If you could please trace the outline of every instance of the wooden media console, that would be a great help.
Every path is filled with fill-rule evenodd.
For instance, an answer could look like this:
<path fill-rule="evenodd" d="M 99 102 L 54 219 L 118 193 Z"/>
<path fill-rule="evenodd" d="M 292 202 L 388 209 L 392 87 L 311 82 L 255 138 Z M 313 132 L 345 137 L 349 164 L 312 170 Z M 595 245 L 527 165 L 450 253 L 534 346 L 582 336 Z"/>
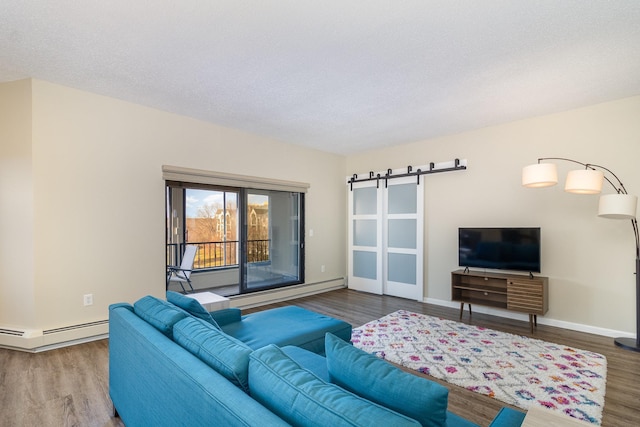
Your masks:
<path fill-rule="evenodd" d="M 531 333 L 537 325 L 537 315 L 544 315 L 548 310 L 548 277 L 530 276 L 496 273 L 489 273 L 466 270 L 452 271 L 451 289 L 453 301 L 460 302 L 460 318 L 462 318 L 465 303 L 469 305 L 469 311 L 471 316 L 471 304 L 475 304 L 529 314 Z"/>

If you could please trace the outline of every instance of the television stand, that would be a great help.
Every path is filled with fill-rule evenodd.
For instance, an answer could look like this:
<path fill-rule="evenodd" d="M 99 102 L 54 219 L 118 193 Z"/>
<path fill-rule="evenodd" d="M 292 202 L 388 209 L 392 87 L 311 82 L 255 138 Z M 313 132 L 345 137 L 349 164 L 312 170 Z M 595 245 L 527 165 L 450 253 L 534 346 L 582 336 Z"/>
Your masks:
<path fill-rule="evenodd" d="M 452 272 L 451 289 L 452 300 L 461 303 L 460 310 L 460 319 L 462 319 L 465 304 L 469 305 L 469 315 L 472 315 L 471 304 L 475 304 L 529 314 L 529 319 L 531 334 L 537 326 L 537 315 L 544 315 L 548 310 L 548 277 L 528 275 L 530 276 L 510 274 L 478 272 L 466 269 Z"/>

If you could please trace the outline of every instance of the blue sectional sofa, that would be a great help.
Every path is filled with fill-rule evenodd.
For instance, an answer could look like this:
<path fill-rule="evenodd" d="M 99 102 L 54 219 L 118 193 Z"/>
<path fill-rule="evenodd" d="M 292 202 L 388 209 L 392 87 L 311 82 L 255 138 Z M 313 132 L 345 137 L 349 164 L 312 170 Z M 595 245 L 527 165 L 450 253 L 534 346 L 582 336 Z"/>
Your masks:
<path fill-rule="evenodd" d="M 345 322 L 297 307 L 284 307 L 242 316 L 238 309 L 229 309 L 208 313 L 195 300 L 179 295 L 167 294 L 169 302 L 149 296 L 142 298 L 133 305 L 122 303 L 110 305 L 109 392 L 116 412 L 127 426 L 203 426 L 207 425 L 242 426 L 370 426 L 374 425 L 471 427 L 476 425 L 447 411 L 447 389 L 439 384 L 405 372 L 350 345 L 351 326 Z M 520 412 L 503 407 L 490 427 L 516 427 L 521 425 L 524 415 Z"/>

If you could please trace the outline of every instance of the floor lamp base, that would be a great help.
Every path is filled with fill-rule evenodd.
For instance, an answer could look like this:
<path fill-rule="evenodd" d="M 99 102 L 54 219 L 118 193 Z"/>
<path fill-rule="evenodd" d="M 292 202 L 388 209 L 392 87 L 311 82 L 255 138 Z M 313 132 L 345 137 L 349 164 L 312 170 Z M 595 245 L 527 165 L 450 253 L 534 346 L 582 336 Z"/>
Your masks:
<path fill-rule="evenodd" d="M 630 350 L 638 352 L 640 352 L 640 346 L 637 339 L 633 338 L 616 338 L 614 341 L 616 345 L 623 348 L 623 349 Z"/>

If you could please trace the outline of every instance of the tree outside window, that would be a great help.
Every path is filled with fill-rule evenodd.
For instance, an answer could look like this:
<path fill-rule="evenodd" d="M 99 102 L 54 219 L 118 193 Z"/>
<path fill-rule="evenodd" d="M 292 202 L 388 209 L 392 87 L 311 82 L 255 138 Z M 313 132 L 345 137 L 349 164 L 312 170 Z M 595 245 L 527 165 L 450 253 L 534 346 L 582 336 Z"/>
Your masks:
<path fill-rule="evenodd" d="M 185 198 L 186 228 L 185 242 L 200 245 L 194 264 L 194 269 L 202 269 L 219 267 L 234 266 L 238 264 L 239 237 L 238 218 L 238 192 L 185 189 Z M 248 209 L 247 249 L 249 262 L 269 261 L 269 197 L 262 195 L 250 195 Z"/>
<path fill-rule="evenodd" d="M 201 190 L 197 189 L 185 189 L 186 230 L 185 241 L 192 244 L 199 244 L 199 249 L 194 264 L 195 269 L 231 266 L 238 264 L 239 237 L 237 220 L 238 216 L 238 193 L 234 192 Z"/>

